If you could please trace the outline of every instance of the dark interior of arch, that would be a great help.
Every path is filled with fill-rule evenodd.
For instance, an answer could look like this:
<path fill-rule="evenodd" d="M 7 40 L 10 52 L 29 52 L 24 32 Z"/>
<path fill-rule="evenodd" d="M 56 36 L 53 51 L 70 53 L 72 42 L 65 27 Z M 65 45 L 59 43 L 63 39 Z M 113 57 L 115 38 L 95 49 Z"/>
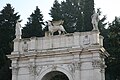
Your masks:
<path fill-rule="evenodd" d="M 69 80 L 67 76 L 63 73 L 58 71 L 54 71 L 47 73 L 43 78 L 42 80 Z"/>

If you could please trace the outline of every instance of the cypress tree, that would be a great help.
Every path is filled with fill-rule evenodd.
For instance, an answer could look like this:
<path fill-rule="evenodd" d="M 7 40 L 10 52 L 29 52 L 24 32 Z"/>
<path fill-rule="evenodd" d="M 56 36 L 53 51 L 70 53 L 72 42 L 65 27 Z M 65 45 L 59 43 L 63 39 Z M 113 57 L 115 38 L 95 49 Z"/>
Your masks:
<path fill-rule="evenodd" d="M 93 13 L 94 9 L 94 0 L 82 0 L 83 9 L 84 19 L 84 25 L 85 31 L 91 31 L 93 29 L 91 21 L 91 16 L 92 16 L 94 12 Z"/>
<path fill-rule="evenodd" d="M 78 0 L 70 0 L 62 1 L 61 4 L 58 5 L 58 1 L 57 3 L 56 0 L 55 1 L 52 8 L 51 7 L 51 11 L 50 14 L 53 19 L 54 20 L 58 20 L 63 19 L 64 20 L 64 24 L 63 25 L 65 28 L 67 32 L 82 31 L 82 25 L 83 27 L 82 20 L 83 22 L 82 17 L 82 12 L 80 6 L 80 1 Z M 59 19 L 55 19 L 58 18 L 59 17 Z M 54 6 L 57 5 L 59 6 Z"/>
<path fill-rule="evenodd" d="M 108 43 L 106 47 L 106 49 L 109 53 L 110 55 L 106 60 L 107 67 L 106 70 L 106 80 L 119 80 L 120 78 L 120 72 L 119 74 L 120 70 L 120 18 L 116 17 L 115 16 L 115 20 L 111 23 L 109 25 L 108 30 L 109 30 L 107 42 Z"/>
<path fill-rule="evenodd" d="M 55 0 L 53 6 L 53 8 L 52 6 L 49 14 L 49 16 L 50 14 L 53 19 L 53 21 L 57 20 L 61 20 L 62 19 L 61 6 L 59 2 L 57 1 L 59 0 Z"/>
<path fill-rule="evenodd" d="M 15 13 L 15 11 L 13 7 L 12 8 L 11 4 L 7 4 L 0 12 L 0 73 L 1 77 L 0 75 L 0 80 L 11 80 L 11 70 L 9 69 L 10 65 L 11 64 L 9 59 L 7 59 L 6 55 L 10 54 L 13 50 L 13 42 L 12 42 L 15 37 L 15 26 L 18 19 L 19 21 L 20 15 L 17 14 L 19 13 Z"/>
<path fill-rule="evenodd" d="M 66 0 L 66 3 L 64 0 L 61 4 L 62 12 L 62 16 L 64 20 L 64 26 L 67 32 L 69 33 L 74 32 L 74 27 L 73 26 L 76 21 L 73 20 L 76 18 L 73 18 L 73 13 L 72 15 L 73 11 L 73 7 L 74 9 L 72 2 L 70 0 Z"/>
<path fill-rule="evenodd" d="M 63 24 L 67 32 L 73 32 L 77 31 L 78 32 L 85 31 L 89 31 L 93 29 L 91 21 L 91 16 L 93 15 L 94 7 L 94 0 L 70 0 L 62 1 L 60 5 L 57 1 L 58 0 L 55 0 L 53 7 L 52 6 L 50 14 L 53 19 L 54 20 L 58 20 L 55 18 L 59 18 L 58 17 L 64 20 L 64 24 Z M 58 6 L 55 6 L 56 5 Z"/>
<path fill-rule="evenodd" d="M 20 17 L 20 15 L 17 15 L 19 14 L 14 12 L 14 8 L 12 8 L 11 4 L 7 4 L 4 8 L 0 13 L 0 42 L 2 43 L 1 46 L 2 50 L 6 52 L 3 53 L 8 54 L 10 54 L 12 50 L 12 42 L 15 37 L 15 28 L 16 22 Z"/>
<path fill-rule="evenodd" d="M 42 25 L 44 25 L 43 19 L 43 15 L 42 15 L 40 10 L 37 5 L 35 12 L 34 10 L 34 14 L 33 12 L 28 19 L 28 21 L 26 25 L 26 27 L 24 27 L 22 33 L 23 31 L 23 33 L 22 37 L 26 38 L 35 37 L 42 37 L 43 35 Z"/>

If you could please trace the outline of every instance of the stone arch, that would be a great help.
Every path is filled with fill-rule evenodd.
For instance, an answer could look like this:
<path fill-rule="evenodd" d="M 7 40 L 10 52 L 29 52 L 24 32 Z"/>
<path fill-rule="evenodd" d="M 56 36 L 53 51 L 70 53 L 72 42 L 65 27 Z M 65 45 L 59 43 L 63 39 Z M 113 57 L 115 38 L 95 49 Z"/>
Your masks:
<path fill-rule="evenodd" d="M 62 79 L 67 80 L 69 80 L 67 76 L 63 73 L 59 71 L 52 71 L 50 72 L 43 76 L 44 77 L 40 80 L 55 80 L 53 79 L 57 80 L 55 79 L 60 80 L 58 79 L 64 80 Z"/>
<path fill-rule="evenodd" d="M 57 73 L 63 73 L 65 75 L 67 75 L 65 76 L 69 79 L 67 80 L 74 80 L 72 74 L 68 71 L 65 69 L 61 67 L 57 67 L 54 71 L 52 67 L 51 67 L 49 68 L 48 68 L 41 72 L 38 76 L 36 80 L 45 80 L 43 78 L 48 74 L 52 73 L 53 72 L 57 72 L 55 73 L 59 72 Z"/>

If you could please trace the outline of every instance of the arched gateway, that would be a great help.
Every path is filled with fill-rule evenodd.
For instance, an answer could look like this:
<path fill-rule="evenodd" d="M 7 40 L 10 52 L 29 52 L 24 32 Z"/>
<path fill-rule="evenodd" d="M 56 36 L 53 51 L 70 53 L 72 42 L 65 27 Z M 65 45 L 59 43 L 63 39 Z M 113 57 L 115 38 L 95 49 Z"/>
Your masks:
<path fill-rule="evenodd" d="M 104 58 L 108 55 L 103 47 L 103 37 L 99 35 L 99 31 L 94 30 L 89 32 L 84 32 L 69 34 L 53 36 L 45 37 L 35 37 L 24 39 L 20 39 L 16 38 L 14 41 L 14 51 L 10 54 L 12 55 L 7 55 L 12 61 L 12 68 L 11 66 L 12 72 L 12 80 L 105 80 L 104 74 L 105 64 Z"/>
<path fill-rule="evenodd" d="M 40 73 L 36 80 L 69 80 L 73 80 L 72 76 L 69 72 L 68 73 L 66 69 L 65 71 L 65 69 L 61 67 L 56 67 L 55 69 L 55 65 L 54 67 L 50 67 L 46 69 L 44 69 L 41 73 L 41 75 Z M 53 70 L 53 68 L 54 68 L 54 69 Z M 58 79 L 58 78 L 59 78 L 60 79 Z M 64 78 L 65 79 L 63 79 L 63 78 Z"/>

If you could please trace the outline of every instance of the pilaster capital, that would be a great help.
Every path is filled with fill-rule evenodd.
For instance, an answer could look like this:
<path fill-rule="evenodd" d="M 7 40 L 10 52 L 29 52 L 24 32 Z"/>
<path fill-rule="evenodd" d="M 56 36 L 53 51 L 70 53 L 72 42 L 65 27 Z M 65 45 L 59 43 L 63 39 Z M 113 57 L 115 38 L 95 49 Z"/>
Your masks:
<path fill-rule="evenodd" d="M 92 64 L 93 68 L 97 68 L 95 69 L 99 68 L 102 69 L 106 68 L 106 66 L 104 62 L 100 60 L 96 60 L 92 61 Z"/>

